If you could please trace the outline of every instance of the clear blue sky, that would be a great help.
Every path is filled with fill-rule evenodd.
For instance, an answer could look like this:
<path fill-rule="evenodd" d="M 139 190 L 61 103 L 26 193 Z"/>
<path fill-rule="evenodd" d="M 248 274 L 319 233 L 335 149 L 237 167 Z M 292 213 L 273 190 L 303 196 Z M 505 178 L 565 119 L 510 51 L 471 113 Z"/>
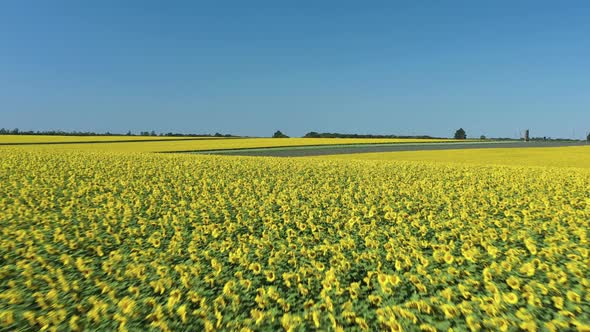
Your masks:
<path fill-rule="evenodd" d="M 530 128 L 532 136 L 581 137 L 590 129 L 590 2 L 582 1 L 229 1 L 1 1 L 0 5 L 0 127 L 34 130 L 54 129 L 122 132 L 147 130 L 202 133 L 218 132 L 267 137 L 279 129 L 291 136 L 300 136 L 309 131 L 387 134 L 426 134 L 450 137 L 459 126 L 466 129 L 468 136 L 516 137 L 519 130 Z"/>

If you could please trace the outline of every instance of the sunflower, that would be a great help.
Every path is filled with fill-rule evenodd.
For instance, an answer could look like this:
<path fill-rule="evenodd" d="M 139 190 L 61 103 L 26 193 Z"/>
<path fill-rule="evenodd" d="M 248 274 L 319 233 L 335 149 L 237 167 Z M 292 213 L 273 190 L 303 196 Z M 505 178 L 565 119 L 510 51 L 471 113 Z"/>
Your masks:
<path fill-rule="evenodd" d="M 258 263 L 251 263 L 249 266 L 249 268 L 253 273 L 257 275 L 261 273 L 262 269 L 260 264 Z"/>
<path fill-rule="evenodd" d="M 248 279 L 243 279 L 239 281 L 241 286 L 245 288 L 247 290 L 249 290 L 252 284 L 252 282 Z"/>
<path fill-rule="evenodd" d="M 369 295 L 368 298 L 369 302 L 375 306 L 380 306 L 382 302 L 382 298 L 380 296 L 376 295 Z"/>
<path fill-rule="evenodd" d="M 394 275 L 388 275 L 388 281 L 391 285 L 396 286 L 398 286 L 400 284 L 401 280 L 398 275 L 392 274 Z"/>
<path fill-rule="evenodd" d="M 297 330 L 302 321 L 300 317 L 296 315 L 285 313 L 281 319 L 281 324 L 285 330 L 286 331 L 288 332 Z"/>
<path fill-rule="evenodd" d="M 506 281 L 506 282 L 510 288 L 517 290 L 521 289 L 520 288 L 520 283 L 519 279 L 513 276 L 510 276 Z"/>
<path fill-rule="evenodd" d="M 535 275 L 535 267 L 533 263 L 525 263 L 527 264 L 523 264 L 519 270 L 520 273 L 525 274 L 529 277 L 531 277 Z"/>
<path fill-rule="evenodd" d="M 534 332 L 538 331 L 538 327 L 535 321 L 533 320 L 528 320 L 519 324 L 519 326 L 521 329 L 521 330 L 529 332 Z"/>
<path fill-rule="evenodd" d="M 298 283 L 298 290 L 301 295 L 306 296 L 309 292 L 309 290 L 302 285 L 304 284 Z"/>
<path fill-rule="evenodd" d="M 7 327 L 11 325 L 15 322 L 14 317 L 13 311 L 11 310 L 7 310 L 5 311 L 0 311 L 0 324 Z"/>
<path fill-rule="evenodd" d="M 75 315 L 73 315 L 70 319 L 68 324 L 71 331 L 80 331 L 81 329 L 79 325 L 78 326 L 78 321 L 80 318 L 79 316 Z"/>
<path fill-rule="evenodd" d="M 445 263 L 450 264 L 452 264 L 455 259 L 451 254 L 452 253 L 449 252 L 445 253 L 445 254 L 443 258 L 445 262 Z"/>
<path fill-rule="evenodd" d="M 185 323 L 186 323 L 187 319 L 187 305 L 185 304 L 183 305 L 182 305 L 177 309 L 177 313 L 181 319 L 182 322 Z"/>
<path fill-rule="evenodd" d="M 420 331 L 429 332 L 437 332 L 438 330 L 437 328 L 431 325 L 424 323 L 420 325 L 419 328 Z"/>
<path fill-rule="evenodd" d="M 170 292 L 170 295 L 168 299 L 167 306 L 168 309 L 172 309 L 176 304 L 180 302 L 181 296 L 182 295 L 180 291 L 176 289 Z"/>
<path fill-rule="evenodd" d="M 265 271 L 264 274 L 268 282 L 274 282 L 276 278 L 274 271 Z"/>
<path fill-rule="evenodd" d="M 477 331 L 481 330 L 481 326 L 477 316 L 471 315 L 470 315 L 466 317 L 466 321 L 467 325 L 471 331 Z"/>
<path fill-rule="evenodd" d="M 484 268 L 482 273 L 484 281 L 486 282 L 490 282 L 491 281 L 493 277 L 489 267 L 485 267 L 487 268 Z"/>
<path fill-rule="evenodd" d="M 353 283 L 358 285 L 355 287 L 353 287 L 352 283 L 351 286 L 349 288 L 349 294 L 352 300 L 353 299 L 357 299 L 359 295 L 358 289 L 359 291 L 358 283 Z"/>
<path fill-rule="evenodd" d="M 124 298 L 119 301 L 118 306 L 120 309 L 122 313 L 126 315 L 132 313 L 135 306 L 135 301 L 130 298 L 126 296 Z"/>
<path fill-rule="evenodd" d="M 25 311 L 22 315 L 24 319 L 26 319 L 29 323 L 30 325 L 34 325 L 36 324 L 36 320 L 35 313 L 32 311 Z"/>
<path fill-rule="evenodd" d="M 128 292 L 132 294 L 133 296 L 138 297 L 140 293 L 140 291 L 138 287 L 134 286 L 130 286 L 129 288 L 128 286 Z"/>
<path fill-rule="evenodd" d="M 314 325 L 314 326 L 316 329 L 320 327 L 320 315 L 318 311 L 313 311 L 312 314 L 312 318 Z"/>
<path fill-rule="evenodd" d="M 440 295 L 448 301 L 452 301 L 451 300 L 453 296 L 453 290 L 451 288 L 447 288 L 440 292 Z"/>
<path fill-rule="evenodd" d="M 508 292 L 510 293 L 503 294 L 503 300 L 507 303 L 513 305 L 517 303 L 518 303 L 519 298 L 517 297 L 519 296 L 512 292 Z"/>
<path fill-rule="evenodd" d="M 321 262 L 315 262 L 314 260 L 314 264 L 317 270 L 320 271 L 324 271 L 325 267 L 325 265 Z"/>
<path fill-rule="evenodd" d="M 254 319 L 256 325 L 259 325 L 263 320 L 265 316 L 265 314 L 261 311 L 256 309 L 252 309 L 250 312 L 252 319 Z"/>
<path fill-rule="evenodd" d="M 233 289 L 235 286 L 235 281 L 233 280 L 229 280 L 229 281 L 225 283 L 224 288 L 223 286 L 222 294 L 226 296 L 229 296 L 233 294 Z"/>
<path fill-rule="evenodd" d="M 418 284 L 415 284 L 416 289 L 420 292 L 418 293 L 426 294 L 428 292 L 427 288 L 424 284 L 420 283 L 416 283 Z"/>
<path fill-rule="evenodd" d="M 368 331 L 369 329 L 369 327 L 365 319 L 358 317 L 356 319 L 355 317 L 355 322 L 358 326 L 359 324 L 360 329 L 364 331 Z"/>
<path fill-rule="evenodd" d="M 510 272 L 512 269 L 513 268 L 512 263 L 511 263 L 507 260 L 505 260 L 500 263 L 500 268 L 505 271 Z"/>
<path fill-rule="evenodd" d="M 450 319 L 454 318 L 455 317 L 459 314 L 459 312 L 455 306 L 450 304 L 444 304 L 440 306 L 440 308 L 443 312 L 445 316 L 445 318 Z"/>
<path fill-rule="evenodd" d="M 573 291 L 569 290 L 568 290 L 566 294 L 568 300 L 572 302 L 579 303 L 581 302 L 581 296 Z"/>
<path fill-rule="evenodd" d="M 291 306 L 289 302 L 287 302 L 287 300 L 280 298 L 278 300 L 277 298 L 277 303 L 280 305 L 284 312 L 286 312 L 290 311 Z"/>

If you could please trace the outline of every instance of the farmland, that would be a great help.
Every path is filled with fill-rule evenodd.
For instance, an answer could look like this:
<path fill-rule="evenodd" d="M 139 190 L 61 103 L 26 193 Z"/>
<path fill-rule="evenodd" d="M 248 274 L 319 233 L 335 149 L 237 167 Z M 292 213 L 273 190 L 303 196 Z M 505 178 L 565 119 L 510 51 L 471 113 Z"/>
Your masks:
<path fill-rule="evenodd" d="M 76 144 L 75 142 L 66 144 L 44 144 L 30 145 L 35 148 L 40 149 L 71 151 L 87 151 L 126 152 L 185 152 L 214 150 L 264 148 L 281 147 L 320 146 L 343 145 L 388 144 L 425 143 L 433 143 L 456 142 L 456 140 L 440 139 L 356 139 L 344 138 L 340 139 L 326 138 L 287 138 L 283 139 L 265 138 L 220 138 L 216 139 L 205 138 L 201 139 L 189 138 L 181 138 L 178 140 L 170 139 L 157 141 L 135 142 L 114 142 L 84 143 Z"/>
<path fill-rule="evenodd" d="M 107 143 L 137 141 L 168 141 L 203 139 L 217 139 L 214 137 L 179 137 L 157 136 L 75 136 L 42 135 L 0 135 L 0 145 L 5 144 L 30 144 L 69 143 L 103 142 Z"/>
<path fill-rule="evenodd" d="M 449 151 L 408 151 L 377 153 L 360 153 L 322 156 L 319 158 L 339 160 L 337 159 L 355 160 L 408 161 L 423 162 L 425 161 L 439 163 L 454 163 L 466 165 L 491 165 L 531 166 L 552 167 L 567 167 L 590 168 L 590 145 L 584 146 L 553 147 L 527 148 L 514 148 L 509 149 L 501 148 L 481 149 L 473 150 L 461 149 Z"/>
<path fill-rule="evenodd" d="M 151 152 L 265 146 L 269 142 L 257 140 L 246 144 L 247 140 L 133 143 L 0 147 L 0 327 L 9 330 L 241 330 L 422 330 L 426 331 L 469 330 L 587 330 L 590 319 L 590 266 L 588 230 L 590 226 L 590 172 L 587 147 L 499 151 L 490 150 L 400 152 L 389 154 L 307 158 L 276 158 L 144 153 Z M 491 160 L 503 161 L 491 166 Z"/>

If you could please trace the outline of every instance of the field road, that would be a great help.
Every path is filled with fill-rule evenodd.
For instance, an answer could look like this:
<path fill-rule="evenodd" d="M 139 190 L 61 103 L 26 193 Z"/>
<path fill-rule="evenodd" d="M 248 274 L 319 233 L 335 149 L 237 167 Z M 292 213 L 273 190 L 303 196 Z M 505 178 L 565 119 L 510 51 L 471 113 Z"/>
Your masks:
<path fill-rule="evenodd" d="M 474 142 L 456 143 L 452 142 L 440 143 L 403 143 L 381 144 L 343 145 L 319 146 L 309 146 L 287 147 L 223 150 L 191 152 L 190 153 L 242 156 L 296 157 L 301 157 L 359 153 L 389 152 L 402 151 L 439 150 L 470 149 L 497 148 L 525 148 L 579 146 L 588 145 L 586 141 L 536 141 L 532 142 L 516 141 L 498 141 L 494 142 Z"/>

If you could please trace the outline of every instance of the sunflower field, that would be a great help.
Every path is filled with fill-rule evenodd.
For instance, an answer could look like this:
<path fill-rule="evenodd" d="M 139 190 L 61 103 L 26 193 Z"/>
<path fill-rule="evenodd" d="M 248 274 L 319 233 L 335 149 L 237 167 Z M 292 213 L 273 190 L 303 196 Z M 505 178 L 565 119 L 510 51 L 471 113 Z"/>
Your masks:
<path fill-rule="evenodd" d="M 534 331 L 590 330 L 590 169 L 577 168 L 468 165 L 427 162 L 236 157 L 170 154 L 127 153 L 0 148 L 0 330 L 49 331 L 80 330 L 159 331 L 195 330 L 268 331 L 346 330 L 433 331 L 525 330 Z"/>

